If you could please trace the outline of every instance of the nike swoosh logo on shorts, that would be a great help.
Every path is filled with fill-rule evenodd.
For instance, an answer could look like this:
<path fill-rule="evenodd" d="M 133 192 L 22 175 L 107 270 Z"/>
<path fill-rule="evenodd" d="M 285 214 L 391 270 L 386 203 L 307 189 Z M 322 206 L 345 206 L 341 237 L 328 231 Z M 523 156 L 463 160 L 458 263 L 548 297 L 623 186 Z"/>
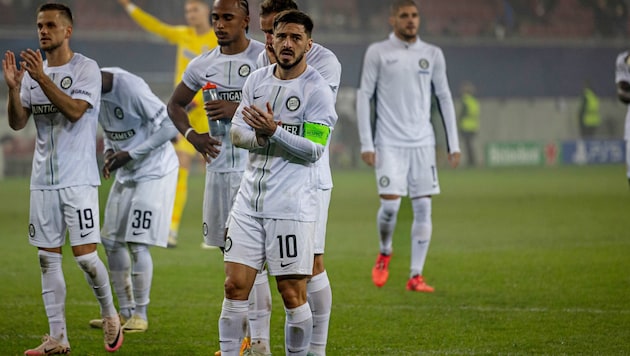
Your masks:
<path fill-rule="evenodd" d="M 132 235 L 135 236 L 141 235 L 145 233 L 145 231 L 134 231 L 133 230 Z"/>
<path fill-rule="evenodd" d="M 284 268 L 289 266 L 295 263 L 296 262 L 292 262 L 285 264 L 281 262 L 280 265 L 281 268 Z"/>
<path fill-rule="evenodd" d="M 80 233 L 80 237 L 83 238 L 84 238 L 91 234 L 93 231 L 91 231 L 87 233 Z"/>

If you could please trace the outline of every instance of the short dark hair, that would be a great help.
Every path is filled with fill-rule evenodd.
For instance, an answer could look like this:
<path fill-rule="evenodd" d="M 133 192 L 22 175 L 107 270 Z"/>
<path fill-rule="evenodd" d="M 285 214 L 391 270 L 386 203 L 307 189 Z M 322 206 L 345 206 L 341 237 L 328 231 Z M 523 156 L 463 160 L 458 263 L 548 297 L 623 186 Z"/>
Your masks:
<path fill-rule="evenodd" d="M 395 15 L 401 7 L 412 6 L 417 7 L 415 8 L 419 9 L 418 4 L 413 0 L 394 0 L 391 5 L 390 9 L 391 15 Z"/>
<path fill-rule="evenodd" d="M 37 14 L 44 11 L 59 11 L 63 17 L 64 17 L 68 20 L 71 25 L 73 25 L 73 16 L 71 11 L 69 7 L 64 4 L 58 3 L 47 3 L 40 5 L 37 10 Z"/>
<path fill-rule="evenodd" d="M 289 10 L 278 13 L 274 18 L 273 28 L 275 33 L 277 28 L 279 24 L 285 23 L 289 23 L 303 25 L 306 33 L 310 39 L 314 25 L 312 19 L 306 14 L 298 10 Z"/>
<path fill-rule="evenodd" d="M 263 0 L 260 5 L 260 15 L 265 16 L 263 15 L 268 15 L 273 13 L 277 13 L 288 10 L 298 10 L 298 6 L 294 0 Z"/>

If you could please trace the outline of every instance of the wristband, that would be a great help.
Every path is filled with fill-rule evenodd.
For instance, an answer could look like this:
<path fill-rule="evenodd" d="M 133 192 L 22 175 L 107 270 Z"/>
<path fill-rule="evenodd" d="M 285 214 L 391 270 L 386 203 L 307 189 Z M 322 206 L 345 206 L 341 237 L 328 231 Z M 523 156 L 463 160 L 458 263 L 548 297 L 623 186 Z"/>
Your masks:
<path fill-rule="evenodd" d="M 190 133 L 191 132 L 195 130 L 191 127 L 189 127 L 184 134 L 185 139 L 189 140 L 188 139 L 187 137 Z"/>

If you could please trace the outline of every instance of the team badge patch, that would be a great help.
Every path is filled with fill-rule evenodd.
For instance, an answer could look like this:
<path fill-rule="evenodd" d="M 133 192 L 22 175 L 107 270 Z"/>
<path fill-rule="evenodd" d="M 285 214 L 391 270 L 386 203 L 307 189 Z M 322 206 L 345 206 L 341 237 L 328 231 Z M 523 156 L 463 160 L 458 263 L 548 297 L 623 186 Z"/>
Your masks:
<path fill-rule="evenodd" d="M 390 179 L 386 176 L 384 176 L 379 179 L 379 185 L 382 187 L 388 187 L 390 184 Z"/>
<path fill-rule="evenodd" d="M 35 236 L 35 228 L 33 224 L 29 224 L 29 228 L 28 226 L 29 232 L 29 237 L 32 238 Z"/>
<path fill-rule="evenodd" d="M 207 223 L 204 222 L 202 226 L 202 230 L 203 236 L 208 236 L 208 233 L 209 229 Z"/>
<path fill-rule="evenodd" d="M 71 77 L 67 76 L 68 77 L 64 77 L 61 81 L 60 84 L 63 89 L 67 89 L 70 88 L 73 82 Z"/>
<path fill-rule="evenodd" d="M 429 61 L 428 60 L 423 58 L 424 59 L 420 59 L 419 63 L 419 67 L 424 70 L 428 69 L 429 65 Z"/>
<path fill-rule="evenodd" d="M 231 237 L 227 236 L 225 241 L 225 245 L 224 249 L 225 253 L 229 252 L 232 246 L 232 242 Z"/>
<path fill-rule="evenodd" d="M 120 120 L 122 120 L 124 117 L 124 113 L 122 109 L 123 108 L 117 107 L 114 110 L 115 117 Z"/>
<path fill-rule="evenodd" d="M 301 104 L 301 103 L 298 97 L 294 96 L 292 96 L 287 100 L 286 105 L 287 109 L 292 112 L 298 110 Z"/>
<path fill-rule="evenodd" d="M 247 64 L 243 64 L 239 69 L 239 75 L 242 77 L 247 77 L 251 72 L 251 67 Z"/>

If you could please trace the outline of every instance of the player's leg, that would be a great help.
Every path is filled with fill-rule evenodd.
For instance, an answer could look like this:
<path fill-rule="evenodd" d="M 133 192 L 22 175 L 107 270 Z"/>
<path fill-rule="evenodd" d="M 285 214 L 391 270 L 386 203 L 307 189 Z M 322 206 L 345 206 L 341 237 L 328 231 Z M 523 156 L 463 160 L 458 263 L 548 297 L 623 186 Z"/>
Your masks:
<path fill-rule="evenodd" d="M 61 246 L 65 245 L 65 234 L 66 230 L 59 199 L 58 190 L 50 191 L 32 190 L 30 196 L 29 231 L 29 243 L 39 249 L 38 253 L 41 275 L 42 297 L 49 325 L 49 335 L 38 348 L 28 350 L 26 354 L 37 352 L 40 348 L 58 344 L 69 349 L 66 325 L 65 311 L 66 287 L 62 266 Z"/>
<path fill-rule="evenodd" d="M 264 246 L 264 233 L 260 219 L 245 215 L 233 211 L 230 216 L 228 224 L 228 232 L 225 243 L 224 255 L 226 279 L 224 284 L 225 288 L 225 294 L 219 324 L 220 347 L 222 356 L 235 356 L 239 354 L 242 342 L 245 337 L 243 327 L 247 322 L 249 303 L 248 299 L 258 271 L 262 268 L 265 259 Z"/>
<path fill-rule="evenodd" d="M 256 275 L 255 281 L 249 297 L 249 309 L 248 313 L 250 341 L 252 349 L 258 352 L 266 355 L 271 353 L 270 346 L 270 322 L 272 302 L 269 282 L 267 270 L 265 269 Z"/>
<path fill-rule="evenodd" d="M 407 290 L 423 292 L 433 292 L 434 288 L 424 283 L 423 270 L 428 252 L 432 233 L 431 202 L 431 196 L 439 193 L 440 191 L 435 158 L 435 147 L 421 147 L 423 148 L 412 149 L 413 153 L 412 166 L 410 170 L 409 181 L 409 189 L 413 214 L 413 219 L 411 231 L 411 265 L 410 278 L 406 286 Z"/>
<path fill-rule="evenodd" d="M 408 151 L 392 148 L 376 148 L 376 155 L 377 159 L 376 174 L 378 187 L 378 191 L 380 198 L 380 206 L 377 213 L 377 226 L 379 234 L 379 253 L 372 271 L 372 275 L 373 283 L 378 287 L 382 287 L 387 281 L 389 274 L 388 267 L 393 249 L 393 236 L 395 229 L 402 196 L 407 194 L 406 183 L 406 175 L 408 164 Z"/>
<path fill-rule="evenodd" d="M 132 292 L 131 269 L 131 260 L 125 238 L 130 217 L 130 207 L 134 192 L 132 187 L 126 187 L 118 182 L 114 182 L 111 187 L 105 208 L 103 226 L 101 230 L 102 241 L 107 257 L 112 287 L 117 297 L 120 316 L 123 324 L 130 319 L 135 308 L 135 300 Z M 89 321 L 92 327 L 102 327 L 102 320 L 96 320 Z"/>
<path fill-rule="evenodd" d="M 326 349 L 330 315 L 332 307 L 332 293 L 330 283 L 324 265 L 324 256 L 326 232 L 329 208 L 332 190 L 329 189 L 325 190 L 318 190 L 319 206 L 319 213 L 316 226 L 314 245 L 314 253 L 313 272 L 312 276 L 307 283 L 307 298 L 311 310 L 313 321 L 313 329 L 311 341 L 309 348 L 309 354 L 317 356 L 324 356 L 326 353 Z"/>
<path fill-rule="evenodd" d="M 630 185 L 630 140 L 625 140 L 626 152 L 626 159 L 627 177 L 629 185 Z"/>
<path fill-rule="evenodd" d="M 285 306 L 285 354 L 290 355 L 306 355 L 311 341 L 313 329 L 313 322 L 311 310 L 307 300 L 307 281 L 313 270 L 313 264 L 315 229 L 316 222 L 304 222 L 292 220 L 278 220 L 266 219 L 264 223 L 266 235 L 265 248 L 269 273 L 276 277 L 277 285 Z"/>
<path fill-rule="evenodd" d="M 131 276 L 133 295 L 135 302 L 135 309 L 133 315 L 123 326 L 125 332 L 145 332 L 148 328 L 148 318 L 147 309 L 149 305 L 153 274 L 153 262 L 150 250 L 151 246 L 166 247 L 173 206 L 177 176 L 177 171 L 173 171 L 160 178 L 136 183 L 134 189 L 127 194 L 132 196 L 129 206 L 128 222 L 126 226 L 125 239 L 132 257 Z M 161 192 L 156 196 L 154 192 Z"/>

